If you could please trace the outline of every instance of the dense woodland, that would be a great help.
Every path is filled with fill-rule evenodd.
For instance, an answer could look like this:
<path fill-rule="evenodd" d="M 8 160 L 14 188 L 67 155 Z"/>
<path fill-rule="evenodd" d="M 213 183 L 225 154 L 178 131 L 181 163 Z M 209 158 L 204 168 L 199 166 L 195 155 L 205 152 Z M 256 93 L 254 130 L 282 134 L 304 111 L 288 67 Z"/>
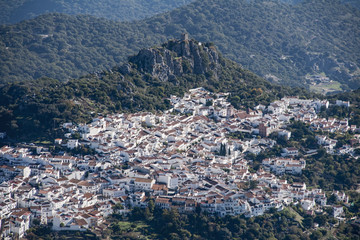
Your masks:
<path fill-rule="evenodd" d="M 116 0 L 118 1 L 110 0 L 101 1 L 87 0 L 77 1 L 55 0 L 14 0 L 10 1 L 4 0 L 0 0 L 0 24 L 4 24 L 15 23 L 36 17 L 39 15 L 52 12 L 63 13 L 73 15 L 85 14 L 107 19 L 121 21 L 129 21 L 141 19 L 155 15 L 187 4 L 195 0 L 130 0 Z M 359 2 L 355 0 L 343 0 L 342 2 L 351 4 L 353 6 L 360 8 Z M 282 2 L 292 4 L 300 3 L 303 0 L 281 0 Z"/>
<path fill-rule="evenodd" d="M 360 8 L 360 3 L 356 0 L 342 0 L 341 2 L 348 4 L 349 4 L 355 7 Z M 292 4 L 297 4 L 302 2 L 303 1 L 305 0 L 281 0 L 282 2 Z"/>
<path fill-rule="evenodd" d="M 6 0 L 0 0 L 0 24 L 14 23 L 33 18 L 41 14 L 54 12 L 74 15 L 83 14 L 120 21 L 129 21 L 146 18 L 172 9 L 189 3 L 194 0 L 113 0 L 104 0 L 100 1 L 92 0 L 77 0 L 73 1 L 59 0 L 14 0 L 10 1 Z"/>
<path fill-rule="evenodd" d="M 128 56 L 135 53 L 141 48 L 159 44 L 171 38 L 177 38 L 182 32 L 188 32 L 190 36 L 202 42 L 214 42 L 224 55 L 261 76 L 267 76 L 271 81 L 295 85 L 303 85 L 307 74 L 324 74 L 341 83 L 343 90 L 360 88 L 359 74 L 360 10 L 335 0 L 325 1 L 307 0 L 297 4 L 288 4 L 277 1 L 215 0 L 199 0 L 175 10 L 140 21 L 120 23 L 88 16 L 73 16 L 61 14 L 48 14 L 12 25 L 0 26 L 0 82 L 10 82 L 37 79 L 45 76 L 63 81 L 92 72 L 109 69 L 125 61 Z"/>

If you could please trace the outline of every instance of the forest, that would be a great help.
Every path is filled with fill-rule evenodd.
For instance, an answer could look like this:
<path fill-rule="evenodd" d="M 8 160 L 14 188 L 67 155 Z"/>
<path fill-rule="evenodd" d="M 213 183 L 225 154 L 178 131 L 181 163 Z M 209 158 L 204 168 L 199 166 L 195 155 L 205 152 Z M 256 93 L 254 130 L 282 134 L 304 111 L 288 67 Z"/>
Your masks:
<path fill-rule="evenodd" d="M 136 53 L 139 49 L 160 44 L 185 32 L 200 42 L 214 42 L 225 57 L 229 58 L 255 73 L 276 83 L 299 86 L 311 84 L 305 80 L 306 75 L 324 74 L 332 80 L 339 82 L 342 90 L 356 89 L 360 87 L 359 74 L 360 10 L 335 0 L 325 1 L 306 0 L 294 5 L 273 1 L 204 0 L 206 1 L 197 1 L 171 11 L 147 19 L 131 22 L 118 22 L 82 15 L 76 16 L 54 13 L 47 14 L 12 25 L 4 25 L 0 27 L 0 78 L 2 82 L 26 81 L 43 77 L 48 77 L 63 81 L 111 68 L 125 62 L 128 56 Z"/>
<path fill-rule="evenodd" d="M 90 15 L 101 18 L 105 18 L 120 21 L 129 21 L 141 19 L 155 15 L 187 4 L 193 1 L 193 0 L 123 0 L 104 0 L 100 1 L 90 0 L 77 0 L 73 1 L 59 0 L 14 0 L 10 1 L 4 0 L 0 0 L 0 24 L 4 24 L 15 23 L 36 17 L 42 14 L 54 12 L 60 13 L 64 13 L 72 15 Z"/>
<path fill-rule="evenodd" d="M 73 15 L 85 14 L 107 19 L 121 21 L 131 21 L 153 16 L 190 3 L 195 0 L 146 0 L 133 0 L 129 1 L 121 0 L 116 1 L 112 0 L 95 1 L 93 0 L 73 1 L 57 0 L 12 0 L 13 1 L 0 0 L 0 24 L 5 24 L 14 23 L 33 18 L 45 13 L 55 12 Z M 359 2 L 355 0 L 342 0 L 343 3 L 348 3 L 355 7 L 360 8 Z M 297 4 L 303 1 L 301 0 L 281 0 L 282 2 L 290 4 Z"/>

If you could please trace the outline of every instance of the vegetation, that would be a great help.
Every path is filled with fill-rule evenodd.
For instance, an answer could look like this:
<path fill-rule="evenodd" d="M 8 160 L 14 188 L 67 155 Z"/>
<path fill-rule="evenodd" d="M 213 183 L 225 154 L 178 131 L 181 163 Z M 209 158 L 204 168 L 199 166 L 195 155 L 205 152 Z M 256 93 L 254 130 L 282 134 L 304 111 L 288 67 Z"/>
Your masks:
<path fill-rule="evenodd" d="M 330 82 L 332 83 L 327 83 L 319 84 L 312 86 L 310 86 L 310 90 L 316 92 L 326 95 L 329 93 L 340 92 L 342 91 L 341 84 L 338 82 Z"/>
<path fill-rule="evenodd" d="M 333 155 L 327 154 L 324 149 L 320 149 L 317 154 L 311 157 L 306 158 L 307 166 L 305 170 L 303 170 L 303 174 L 300 179 L 300 177 L 293 177 L 292 179 L 295 181 L 301 181 L 306 183 L 310 186 L 315 186 L 327 191 L 336 190 L 340 190 L 344 191 L 349 190 L 356 190 L 360 181 L 360 167 L 357 160 L 354 158 L 349 156 Z"/>
<path fill-rule="evenodd" d="M 346 4 L 349 4 L 360 9 L 360 3 L 358 1 L 354 0 L 344 0 L 340 1 Z M 291 4 L 297 4 L 305 0 L 280 0 L 283 2 Z"/>
<path fill-rule="evenodd" d="M 360 11 L 336 0 L 326 1 L 307 0 L 295 5 L 291 5 L 277 1 L 215 0 L 199 0 L 187 6 L 148 19 L 130 23 L 119 23 L 87 16 L 72 16 L 61 14 L 49 14 L 15 24 L 0 27 L 0 78 L 2 82 L 21 81 L 40 78 L 44 76 L 65 81 L 88 73 L 110 68 L 124 61 L 128 55 L 134 54 L 139 48 L 162 43 L 167 39 L 176 37 L 185 32 L 202 42 L 213 41 L 226 56 L 261 76 L 267 76 L 269 80 L 295 85 L 304 84 L 306 74 L 312 75 L 324 72 L 331 79 L 341 83 L 341 89 L 360 88 L 359 74 L 359 19 Z"/>
<path fill-rule="evenodd" d="M 155 41 L 148 38 L 139 30 L 130 23 L 118 23 L 89 16 L 72 16 L 61 14 L 47 14 L 34 19 L 13 25 L 0 27 L 0 56 L 0 72 L 1 82 L 5 82 L 23 81 L 40 78 L 44 76 L 60 80 L 64 82 L 72 78 L 76 78 L 91 72 L 99 72 L 105 69 L 110 69 L 114 66 L 125 60 L 128 55 L 133 54 L 142 47 L 147 47 Z"/>
<path fill-rule="evenodd" d="M 149 17 L 189 3 L 193 0 L 134 0 L 130 1 L 122 0 L 105 0 L 101 1 L 89 0 L 76 1 L 56 0 L 12 0 L 11 2 L 6 0 L 0 0 L 0 24 L 16 23 L 17 22 L 35 17 L 42 14 L 51 12 L 64 13 L 73 15 L 82 14 L 92 15 L 98 17 L 122 21 L 130 21 Z"/>
<path fill-rule="evenodd" d="M 47 226 L 37 225 L 28 230 L 26 235 L 26 239 L 31 240 L 42 240 L 51 239 L 72 240 L 96 240 L 98 239 L 95 234 L 90 231 L 86 231 L 82 232 L 78 231 L 53 231 L 52 232 L 51 227 Z"/>

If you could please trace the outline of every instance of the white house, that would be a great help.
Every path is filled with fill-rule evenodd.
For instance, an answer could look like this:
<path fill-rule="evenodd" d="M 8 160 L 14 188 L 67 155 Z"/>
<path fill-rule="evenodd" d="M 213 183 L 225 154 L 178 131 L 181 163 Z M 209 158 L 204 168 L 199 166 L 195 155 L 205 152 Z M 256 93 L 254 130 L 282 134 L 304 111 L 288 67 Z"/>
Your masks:
<path fill-rule="evenodd" d="M 283 131 L 279 131 L 278 134 L 279 137 L 283 137 L 287 140 L 290 139 L 291 135 L 291 132 L 286 130 L 281 130 Z"/>
<path fill-rule="evenodd" d="M 314 199 L 310 200 L 312 199 L 304 199 L 300 201 L 302 208 L 307 211 L 313 209 L 315 207 L 315 203 Z"/>
<path fill-rule="evenodd" d="M 72 149 L 77 148 L 79 145 L 79 143 L 77 139 L 69 139 L 67 142 L 67 148 Z"/>
<path fill-rule="evenodd" d="M 336 104 L 337 106 L 341 106 L 350 107 L 350 102 L 348 101 L 336 100 Z"/>
<path fill-rule="evenodd" d="M 334 218 L 336 218 L 340 217 L 343 213 L 343 207 L 341 206 L 334 206 L 333 209 L 333 214 Z"/>
<path fill-rule="evenodd" d="M 151 191 L 152 188 L 155 183 L 155 180 L 153 179 L 137 178 L 134 180 L 135 188 L 137 190 Z"/>
<path fill-rule="evenodd" d="M 288 147 L 290 148 L 283 148 L 282 151 L 283 153 L 280 154 L 284 157 L 289 156 L 297 156 L 298 154 L 298 149 L 297 149 L 293 147 Z"/>
<path fill-rule="evenodd" d="M 17 233 L 19 236 L 19 238 L 22 238 L 25 234 L 27 230 L 28 230 L 30 226 L 30 222 L 31 212 L 18 211 L 20 212 L 15 212 L 11 213 L 12 220 L 10 220 L 10 232 Z"/>

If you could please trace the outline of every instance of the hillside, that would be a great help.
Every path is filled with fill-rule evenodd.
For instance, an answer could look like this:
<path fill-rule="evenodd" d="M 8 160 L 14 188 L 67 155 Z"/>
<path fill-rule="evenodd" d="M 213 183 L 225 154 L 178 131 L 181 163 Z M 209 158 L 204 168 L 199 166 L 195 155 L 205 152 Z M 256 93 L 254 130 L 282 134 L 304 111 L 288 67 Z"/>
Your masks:
<path fill-rule="evenodd" d="M 342 0 L 341 2 L 345 4 L 349 4 L 355 7 L 360 9 L 360 2 L 357 0 Z M 281 2 L 293 4 L 297 4 L 304 1 L 305 0 L 281 0 Z"/>
<path fill-rule="evenodd" d="M 121 21 L 129 21 L 141 19 L 161 13 L 189 3 L 194 0 L 113 0 L 104 0 L 100 1 L 90 0 L 73 1 L 59 0 L 14 0 L 10 1 L 6 0 L 0 0 L 0 24 L 5 24 L 14 23 L 33 18 L 39 15 L 53 12 L 71 14 L 71 15 L 84 14 L 92 15 L 98 17 Z"/>
<path fill-rule="evenodd" d="M 195 0 L 130 0 L 116 0 L 118 1 L 110 0 L 97 1 L 91 0 L 74 1 L 56 0 L 14 0 L 10 1 L 4 0 L 0 0 L 0 24 L 16 23 L 25 20 L 33 18 L 46 13 L 62 13 L 74 15 L 85 14 L 107 19 L 121 21 L 127 21 L 138 20 L 171 10 L 194 1 Z M 360 3 L 356 0 L 343 0 L 342 2 L 350 4 L 360 9 Z M 304 0 L 280 0 L 285 3 L 296 4 L 301 2 Z"/>
<path fill-rule="evenodd" d="M 85 73 L 108 69 L 126 60 L 127 56 L 133 54 L 140 48 L 158 44 L 185 32 L 202 42 L 213 41 L 225 56 L 239 63 L 246 68 L 274 82 L 291 85 L 313 85 L 319 89 L 327 88 L 327 83 L 334 85 L 335 90 L 346 90 L 360 87 L 359 69 L 360 61 L 360 11 L 337 0 L 323 1 L 307 0 L 295 5 L 282 3 L 277 1 L 215 0 L 199 1 L 152 18 L 130 23 L 119 23 L 87 16 L 71 16 L 60 14 L 49 14 L 16 24 L 0 27 L 0 78 L 5 82 L 29 80 L 45 76 L 58 79 L 62 81 L 81 76 Z"/>
<path fill-rule="evenodd" d="M 91 119 L 91 113 L 130 112 L 143 110 L 155 111 L 168 109 L 170 105 L 167 98 L 174 94 L 180 96 L 190 88 L 203 87 L 215 92 L 222 91 L 231 93 L 230 100 L 235 107 L 252 107 L 260 103 L 266 104 L 273 100 L 286 94 L 303 95 L 307 93 L 299 89 L 290 89 L 274 85 L 246 70 L 233 62 L 222 57 L 212 44 L 202 44 L 193 40 L 171 40 L 161 46 L 141 50 L 138 54 L 131 57 L 129 62 L 111 70 L 85 76 L 65 83 L 55 80 L 44 78 L 23 83 L 9 83 L 0 88 L 0 132 L 6 131 L 9 136 L 18 139 L 34 139 L 54 137 L 53 128 L 66 121 L 85 122 Z"/>
<path fill-rule="evenodd" d="M 35 79 L 45 76 L 63 81 L 73 78 L 79 77 L 89 72 L 93 72 L 108 69 L 125 61 L 128 55 L 133 54 L 141 47 L 147 47 L 155 42 L 153 38 L 151 41 L 139 27 L 129 23 L 120 23 L 88 16 L 72 16 L 58 13 L 43 15 L 31 20 L 20 23 L 15 25 L 0 27 L 0 60 L 0 79 L 7 82 Z M 163 37 L 156 36 L 156 42 L 162 42 L 167 40 Z"/>

